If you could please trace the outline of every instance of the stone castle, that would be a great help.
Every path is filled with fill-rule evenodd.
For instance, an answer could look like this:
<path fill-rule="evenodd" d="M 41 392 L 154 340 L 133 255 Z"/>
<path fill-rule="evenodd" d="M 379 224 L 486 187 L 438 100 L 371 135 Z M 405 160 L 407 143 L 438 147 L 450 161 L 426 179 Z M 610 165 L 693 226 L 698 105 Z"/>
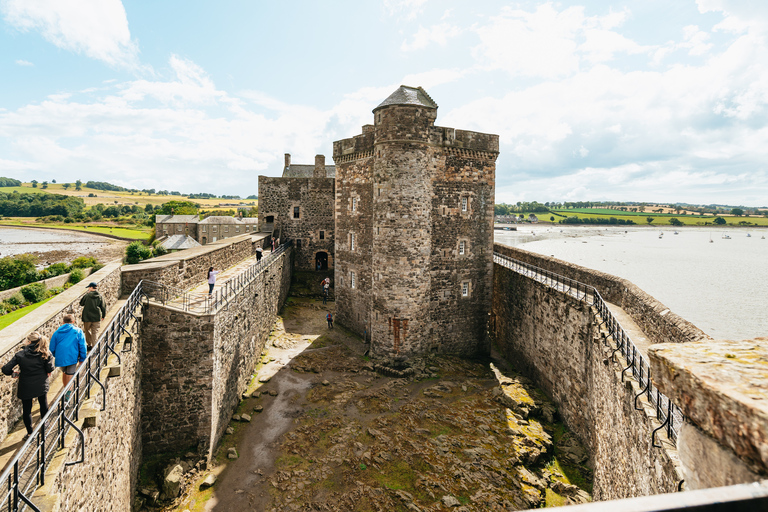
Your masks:
<path fill-rule="evenodd" d="M 375 124 L 364 126 L 360 135 L 334 142 L 333 157 L 336 166 L 329 171 L 321 154 L 316 157 L 315 167 L 302 173 L 293 171 L 287 154 L 283 178 L 259 177 L 261 231 L 272 229 L 280 236 L 295 239 L 297 269 L 334 269 L 337 321 L 370 341 L 372 355 L 403 357 L 430 352 L 466 354 L 478 353 L 486 342 L 487 318 L 491 291 L 495 162 L 499 152 L 498 136 L 435 126 L 438 104 L 421 88 L 401 86 L 373 110 Z"/>
<path fill-rule="evenodd" d="M 492 243 L 493 188 L 498 136 L 434 127 L 437 105 L 421 88 L 401 87 L 374 110 L 374 126 L 365 126 L 360 135 L 334 143 L 334 167 L 318 155 L 314 165 L 293 165 L 287 155 L 283 178 L 261 178 L 261 232 L 242 232 L 187 250 L 124 266 L 117 260 L 91 275 L 110 311 L 101 340 L 77 375 L 76 404 L 65 410 L 59 397 L 34 437 L 19 444 L 11 431 L 22 413 L 13 378 L 0 380 L 0 423 L 8 435 L 6 444 L 37 469 L 18 471 L 21 459 L 13 459 L 3 472 L 7 510 L 21 510 L 31 502 L 40 510 L 130 510 L 137 504 L 142 461 L 184 452 L 184 463 L 210 463 L 254 375 L 297 273 L 333 272 L 339 321 L 369 339 L 372 354 L 404 358 L 432 351 L 455 354 L 488 353 L 487 332 L 499 353 L 552 398 L 563 421 L 588 451 L 596 500 L 635 498 L 626 502 L 579 505 L 577 510 L 768 510 L 768 407 L 765 403 L 768 353 L 765 338 L 741 342 L 714 340 L 626 280 L 523 250 Z M 80 316 L 81 287 L 72 287 L 0 332 L 0 359 L 6 364 L 33 330 L 50 337 L 66 312 Z M 209 266 L 231 271 L 211 297 L 201 298 L 190 292 L 204 285 Z M 480 446 L 472 459 L 452 449 L 451 438 L 465 432 L 440 434 L 447 454 L 462 468 L 483 464 Z M 522 404 L 500 387 L 485 390 L 500 399 L 500 413 L 514 418 Z M 272 234 L 290 242 L 257 261 L 259 249 L 270 246 Z M 636 347 L 624 329 L 638 329 L 646 341 Z M 356 456 L 343 463 L 355 469 L 366 459 Z M 521 489 L 537 483 L 520 474 Z M 156 501 L 160 491 L 141 495 Z M 381 493 L 400 493 L 384 486 Z"/>

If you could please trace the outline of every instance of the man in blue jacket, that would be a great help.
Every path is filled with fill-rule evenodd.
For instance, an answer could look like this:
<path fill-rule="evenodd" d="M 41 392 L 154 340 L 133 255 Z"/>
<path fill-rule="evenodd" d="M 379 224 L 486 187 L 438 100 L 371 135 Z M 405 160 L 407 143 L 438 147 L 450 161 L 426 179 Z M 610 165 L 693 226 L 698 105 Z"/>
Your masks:
<path fill-rule="evenodd" d="M 87 354 L 85 337 L 83 331 L 74 325 L 74 317 L 70 314 L 66 314 L 63 318 L 63 325 L 58 328 L 51 337 L 49 349 L 55 358 L 55 366 L 62 368 L 63 378 L 63 388 L 67 385 L 71 379 L 80 363 L 84 362 Z M 66 401 L 69 397 L 69 391 L 65 396 Z"/>

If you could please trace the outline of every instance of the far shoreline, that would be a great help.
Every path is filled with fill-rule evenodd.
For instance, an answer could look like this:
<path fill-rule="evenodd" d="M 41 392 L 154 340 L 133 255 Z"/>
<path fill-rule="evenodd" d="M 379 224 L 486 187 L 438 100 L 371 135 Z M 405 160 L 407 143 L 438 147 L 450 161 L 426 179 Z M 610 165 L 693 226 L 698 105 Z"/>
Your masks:
<path fill-rule="evenodd" d="M 126 241 L 130 242 L 138 240 L 137 239 L 102 233 L 87 231 L 87 228 L 83 229 L 76 229 L 64 227 L 36 226 L 16 225 L 4 224 L 0 223 L 0 229 L 5 228 L 42 230 L 65 231 L 93 236 L 98 236 L 122 241 Z M 146 236 L 149 238 L 150 234 Z"/>

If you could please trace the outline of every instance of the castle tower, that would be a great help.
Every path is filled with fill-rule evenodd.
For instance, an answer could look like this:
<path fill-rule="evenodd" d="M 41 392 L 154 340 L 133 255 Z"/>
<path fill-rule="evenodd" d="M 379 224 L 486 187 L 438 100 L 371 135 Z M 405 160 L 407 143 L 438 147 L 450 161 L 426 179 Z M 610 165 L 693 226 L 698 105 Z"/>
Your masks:
<path fill-rule="evenodd" d="M 487 315 L 490 308 L 495 160 L 498 154 L 498 136 L 434 126 L 438 107 L 423 89 L 401 86 L 374 110 L 374 127 L 365 126 L 361 135 L 334 143 L 334 158 L 337 170 L 336 219 L 336 277 L 337 321 L 369 338 L 373 355 L 407 357 L 432 351 L 467 354 L 484 351 Z"/>

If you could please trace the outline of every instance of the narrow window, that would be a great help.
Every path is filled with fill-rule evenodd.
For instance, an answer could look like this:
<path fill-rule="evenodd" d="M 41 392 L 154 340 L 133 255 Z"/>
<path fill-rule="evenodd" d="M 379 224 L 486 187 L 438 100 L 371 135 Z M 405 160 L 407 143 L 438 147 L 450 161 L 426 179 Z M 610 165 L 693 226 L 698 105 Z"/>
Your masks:
<path fill-rule="evenodd" d="M 468 198 L 466 197 L 462 197 L 461 200 L 461 211 L 463 212 L 467 212 L 468 206 Z"/>
<path fill-rule="evenodd" d="M 296 247 L 297 249 L 301 249 L 302 246 L 301 239 L 296 239 Z"/>
<path fill-rule="evenodd" d="M 464 255 L 465 253 L 465 241 L 460 241 L 459 248 L 459 253 L 460 255 Z"/>
<path fill-rule="evenodd" d="M 350 233 L 350 250 L 353 251 L 355 250 L 355 233 Z"/>
<path fill-rule="evenodd" d="M 462 286 L 462 296 L 464 297 L 468 297 L 469 295 L 469 283 L 467 282 L 463 282 L 461 286 Z"/>
<path fill-rule="evenodd" d="M 339 279 L 339 286 L 342 287 L 343 285 L 343 276 L 340 276 Z"/>
<path fill-rule="evenodd" d="M 350 287 L 353 289 L 357 288 L 356 287 L 356 276 L 355 272 L 350 272 Z"/>
<path fill-rule="evenodd" d="M 322 229 L 320 232 L 319 230 L 319 238 L 320 240 L 324 240 L 325 238 L 325 233 Z"/>
<path fill-rule="evenodd" d="M 353 212 L 357 211 L 357 204 L 358 198 L 352 198 L 352 210 Z"/>
<path fill-rule="evenodd" d="M 299 206 L 295 206 L 293 209 L 293 218 L 295 219 L 299 219 L 300 217 L 300 208 Z"/>

